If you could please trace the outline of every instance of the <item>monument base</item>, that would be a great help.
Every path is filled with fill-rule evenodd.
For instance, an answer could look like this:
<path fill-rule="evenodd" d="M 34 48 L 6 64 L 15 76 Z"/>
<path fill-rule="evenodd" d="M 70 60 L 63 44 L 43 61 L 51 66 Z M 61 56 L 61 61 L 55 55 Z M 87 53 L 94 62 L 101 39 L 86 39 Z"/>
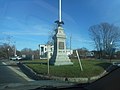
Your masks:
<path fill-rule="evenodd" d="M 57 62 L 56 62 L 53 64 L 57 66 L 62 65 L 73 65 L 73 63 L 71 62 L 66 62 L 60 61 L 62 62 L 59 61 Z"/>
<path fill-rule="evenodd" d="M 65 53 L 61 55 L 58 55 L 50 59 L 50 64 L 53 65 L 59 65 L 57 66 L 62 65 L 73 65 L 73 64 L 66 54 Z"/>

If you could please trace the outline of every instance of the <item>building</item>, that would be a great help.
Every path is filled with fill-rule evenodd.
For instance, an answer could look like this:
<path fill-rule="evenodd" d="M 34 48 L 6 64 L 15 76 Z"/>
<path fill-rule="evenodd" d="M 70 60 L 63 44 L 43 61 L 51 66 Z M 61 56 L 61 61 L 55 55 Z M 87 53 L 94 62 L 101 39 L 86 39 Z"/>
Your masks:
<path fill-rule="evenodd" d="M 48 55 L 47 53 L 49 48 L 49 58 L 50 57 L 53 55 L 54 47 L 53 45 L 50 45 L 48 49 L 48 45 L 42 44 L 40 44 L 39 47 L 39 51 L 40 59 L 47 59 L 47 55 Z"/>
<path fill-rule="evenodd" d="M 50 59 L 53 54 L 54 49 L 54 45 L 49 45 L 49 46 L 45 44 L 39 44 L 39 51 L 40 59 L 47 59 L 47 54 Z M 73 54 L 73 50 L 67 49 L 66 51 L 68 56 L 72 54 Z M 49 55 L 48 53 L 49 50 Z"/>

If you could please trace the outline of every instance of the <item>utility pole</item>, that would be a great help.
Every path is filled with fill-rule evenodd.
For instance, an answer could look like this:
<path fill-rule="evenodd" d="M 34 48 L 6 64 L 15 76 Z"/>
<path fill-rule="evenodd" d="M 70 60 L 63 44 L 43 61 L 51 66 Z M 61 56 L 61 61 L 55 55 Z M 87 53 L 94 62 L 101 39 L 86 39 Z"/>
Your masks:
<path fill-rule="evenodd" d="M 16 53 L 16 48 L 15 43 L 17 42 L 14 42 L 14 56 L 16 57 L 17 56 Z"/>
<path fill-rule="evenodd" d="M 50 46 L 51 45 L 47 44 L 47 58 L 48 64 L 47 62 L 48 66 L 48 76 L 49 74 L 49 66 L 50 68 L 49 63 L 49 52 Z"/>
<path fill-rule="evenodd" d="M 39 59 L 41 59 L 40 55 L 41 53 L 40 49 L 41 51 L 40 47 L 40 44 L 38 45 L 39 49 Z"/>
<path fill-rule="evenodd" d="M 72 34 L 70 37 L 70 56 L 71 54 L 71 46 Z"/>

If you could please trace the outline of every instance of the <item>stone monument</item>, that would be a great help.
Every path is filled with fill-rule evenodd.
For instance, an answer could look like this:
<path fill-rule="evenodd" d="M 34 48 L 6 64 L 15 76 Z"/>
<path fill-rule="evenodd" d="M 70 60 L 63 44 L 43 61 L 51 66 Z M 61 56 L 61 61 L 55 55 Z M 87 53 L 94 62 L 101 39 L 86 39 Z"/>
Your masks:
<path fill-rule="evenodd" d="M 53 36 L 54 44 L 54 51 L 52 56 L 49 61 L 50 64 L 53 65 L 72 65 L 73 64 L 69 58 L 66 52 L 66 36 L 64 32 L 64 30 L 62 26 L 64 24 L 62 20 L 61 19 L 61 0 L 59 0 L 59 20 L 54 22 L 57 24 L 57 28 L 55 30 L 55 35 Z"/>

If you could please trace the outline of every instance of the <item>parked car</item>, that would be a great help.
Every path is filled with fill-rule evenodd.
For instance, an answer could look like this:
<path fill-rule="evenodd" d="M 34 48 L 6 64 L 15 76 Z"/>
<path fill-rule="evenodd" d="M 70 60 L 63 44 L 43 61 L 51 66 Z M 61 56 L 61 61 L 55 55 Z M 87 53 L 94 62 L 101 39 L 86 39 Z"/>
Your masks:
<path fill-rule="evenodd" d="M 14 57 L 11 57 L 10 60 L 21 60 L 22 58 L 18 56 Z"/>

